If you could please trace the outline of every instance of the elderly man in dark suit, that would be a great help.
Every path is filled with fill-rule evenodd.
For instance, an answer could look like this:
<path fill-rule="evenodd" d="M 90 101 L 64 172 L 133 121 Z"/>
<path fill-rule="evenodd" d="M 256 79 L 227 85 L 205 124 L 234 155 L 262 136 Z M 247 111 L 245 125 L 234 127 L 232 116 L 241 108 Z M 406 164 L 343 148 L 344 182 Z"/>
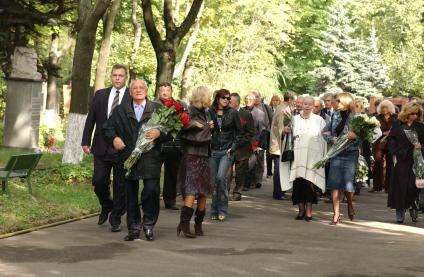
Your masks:
<path fill-rule="evenodd" d="M 233 201 L 240 201 L 242 197 L 241 191 L 246 182 L 246 178 L 248 173 L 248 162 L 250 157 L 252 153 L 252 147 L 253 139 L 255 135 L 255 130 L 254 121 L 252 115 L 249 111 L 240 108 L 240 95 L 237 93 L 232 93 L 231 95 L 230 106 L 239 112 L 240 122 L 243 131 L 243 135 L 238 147 L 234 154 L 235 170 L 235 183 L 236 185 L 233 190 Z M 232 168 L 230 168 L 230 172 L 232 173 Z"/>
<path fill-rule="evenodd" d="M 158 129 L 151 129 L 144 134 L 146 138 L 152 140 L 155 144 L 154 148 L 147 152 L 142 154 L 137 162 L 132 168 L 129 176 L 125 178 L 126 203 L 128 235 L 123 239 L 126 241 L 131 241 L 139 238 L 142 227 L 144 231 L 146 239 L 150 241 L 154 239 L 153 229 L 158 219 L 160 206 L 160 175 L 162 159 L 161 154 L 161 144 L 170 138 Z M 158 103 L 147 100 L 147 85 L 145 81 L 141 80 L 133 80 L 130 87 L 132 100 L 125 105 L 121 105 L 113 111 L 112 115 L 105 124 L 103 128 L 103 133 L 108 143 L 112 144 L 114 149 L 118 151 L 118 159 L 121 164 L 125 162 L 135 148 L 140 128 L 149 121 L 155 110 L 162 106 Z M 143 219 L 141 222 L 141 215 L 138 198 L 139 194 L 139 179 L 143 180 L 144 187 L 141 193 L 141 202 L 143 213 Z"/>
<path fill-rule="evenodd" d="M 101 212 L 99 217 L 98 224 L 101 225 L 106 222 L 110 213 L 109 221 L 111 225 L 111 232 L 120 232 L 121 217 L 125 212 L 125 192 L 123 184 L 123 169 L 120 165 L 116 163 L 116 152 L 112 147 L 108 146 L 104 138 L 101 133 L 101 128 L 113 111 L 119 104 L 128 102 L 130 98 L 129 91 L 126 86 L 127 76 L 127 69 L 125 65 L 118 64 L 113 66 L 111 75 L 112 83 L 111 87 L 99 90 L 94 95 L 85 124 L 81 145 L 86 154 L 93 154 L 94 158 L 94 172 L 92 180 L 95 192 L 99 200 L 101 207 Z M 110 190 L 110 175 L 113 168 L 113 199 L 112 201 Z M 94 138 L 92 140 L 92 134 L 95 127 Z"/>

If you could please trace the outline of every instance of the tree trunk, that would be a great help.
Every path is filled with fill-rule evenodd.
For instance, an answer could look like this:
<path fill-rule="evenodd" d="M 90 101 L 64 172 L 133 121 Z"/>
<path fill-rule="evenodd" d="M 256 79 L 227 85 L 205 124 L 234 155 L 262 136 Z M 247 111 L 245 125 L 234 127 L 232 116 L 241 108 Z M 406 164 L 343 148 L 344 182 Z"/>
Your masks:
<path fill-rule="evenodd" d="M 81 146 L 80 147 L 85 118 L 88 111 L 88 103 L 92 90 L 90 86 L 92 61 L 95 48 L 96 34 L 98 23 L 106 11 L 110 4 L 111 0 L 97 0 L 93 6 L 90 0 L 80 0 L 78 7 L 78 20 L 76 28 L 77 32 L 77 36 L 74 54 L 72 72 L 72 85 L 70 111 L 66 133 L 65 146 L 62 163 L 76 163 L 81 161 L 83 156 Z"/>
<path fill-rule="evenodd" d="M 110 53 L 111 39 L 114 23 L 114 21 L 120 5 L 120 0 L 115 0 L 111 6 L 108 13 L 104 18 L 104 26 L 102 38 L 102 42 L 100 47 L 98 61 L 96 69 L 95 87 L 95 91 L 100 90 L 98 89 L 104 88 L 105 84 L 105 80 L 107 75 L 107 69 L 108 61 Z"/>
<path fill-rule="evenodd" d="M 191 82 L 193 66 L 193 62 L 189 59 L 187 59 L 185 63 L 183 74 L 182 78 L 181 85 L 180 99 L 186 99 L 191 86 Z"/>
<path fill-rule="evenodd" d="M 81 141 L 83 129 L 87 116 L 86 114 L 73 113 L 69 113 L 68 118 L 68 123 L 66 131 L 66 136 L 64 148 L 65 150 L 63 154 L 62 163 L 78 164 L 82 161 L 83 157 L 83 152 L 81 148 Z"/>
<path fill-rule="evenodd" d="M 157 91 L 159 84 L 165 82 L 172 83 L 173 76 L 176 60 L 176 55 L 174 50 L 170 49 L 166 50 L 162 52 L 156 53 L 157 59 L 156 86 L 156 91 Z"/>
<path fill-rule="evenodd" d="M 137 53 L 141 42 L 142 34 L 142 30 L 140 22 L 137 21 L 137 14 L 138 0 L 133 0 L 132 3 L 132 14 L 131 18 L 134 29 L 134 36 L 133 47 L 132 51 L 131 62 L 137 57 Z M 130 65 L 129 73 L 130 71 L 130 80 L 133 80 L 137 78 L 137 72 L 135 72 L 133 68 Z"/>
<path fill-rule="evenodd" d="M 50 110 L 58 110 L 57 85 L 58 64 L 57 66 L 59 57 L 58 56 L 59 41 L 59 37 L 57 33 L 52 34 L 51 44 L 49 52 L 49 58 L 47 67 L 47 103 L 46 108 Z"/>
<path fill-rule="evenodd" d="M 143 15 L 145 26 L 156 55 L 157 63 L 156 86 L 155 94 L 157 94 L 158 83 L 167 82 L 172 82 L 173 75 L 176 62 L 175 54 L 182 40 L 189 31 L 195 22 L 203 4 L 203 0 L 193 0 L 189 10 L 185 18 L 179 27 L 176 26 L 174 20 L 174 10 L 172 6 L 172 0 L 164 0 L 164 6 L 163 17 L 166 34 L 165 35 L 165 39 L 162 39 L 155 22 L 152 7 L 151 0 L 142 0 Z"/>

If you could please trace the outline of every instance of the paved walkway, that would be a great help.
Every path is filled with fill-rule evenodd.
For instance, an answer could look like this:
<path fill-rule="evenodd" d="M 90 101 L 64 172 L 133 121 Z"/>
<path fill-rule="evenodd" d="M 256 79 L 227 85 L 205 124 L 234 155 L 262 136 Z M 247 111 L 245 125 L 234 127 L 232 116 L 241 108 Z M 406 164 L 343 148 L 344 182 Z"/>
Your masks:
<path fill-rule="evenodd" d="M 424 276 L 423 223 L 411 224 L 409 217 L 405 226 L 393 224 L 394 213 L 385 207 L 386 195 L 364 192 L 356 201 L 357 220 L 353 222 L 346 222 L 337 226 L 329 226 L 331 205 L 322 202 L 315 207 L 314 219 L 311 223 L 293 220 L 296 212 L 289 201 L 276 201 L 271 198 L 271 184 L 267 178 L 267 182 L 262 189 L 249 191 L 241 202 L 232 202 L 230 206 L 230 216 L 226 222 L 206 222 L 205 229 L 207 236 L 191 240 L 176 237 L 176 227 L 179 220 L 179 212 L 162 210 L 156 230 L 156 241 L 152 242 L 143 241 L 123 242 L 125 232 L 117 233 L 109 232 L 108 226 L 96 226 L 97 217 L 2 240 L 0 242 L 0 276 L 103 276 L 247 276 L 358 276 L 362 277 L 375 276 Z"/>

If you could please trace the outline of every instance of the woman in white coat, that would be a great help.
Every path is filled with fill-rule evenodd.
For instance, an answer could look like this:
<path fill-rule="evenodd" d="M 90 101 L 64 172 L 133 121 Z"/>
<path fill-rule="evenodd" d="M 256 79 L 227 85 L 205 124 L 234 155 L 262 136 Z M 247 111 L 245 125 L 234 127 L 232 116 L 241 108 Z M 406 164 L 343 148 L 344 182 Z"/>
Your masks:
<path fill-rule="evenodd" d="M 292 200 L 294 205 L 298 205 L 300 211 L 295 219 L 308 221 L 312 220 L 312 204 L 317 204 L 316 187 L 324 191 L 325 189 L 325 172 L 323 168 L 318 169 L 314 169 L 313 165 L 324 157 L 326 150 L 326 143 L 321 134 L 322 129 L 325 127 L 326 123 L 321 117 L 313 113 L 314 103 L 314 98 L 308 96 L 303 98 L 302 112 L 293 118 L 293 124 L 292 128 L 288 127 L 283 128 L 285 133 L 293 132 L 294 144 L 294 159 L 291 164 L 290 169 L 288 187 L 283 190 L 293 189 Z"/>

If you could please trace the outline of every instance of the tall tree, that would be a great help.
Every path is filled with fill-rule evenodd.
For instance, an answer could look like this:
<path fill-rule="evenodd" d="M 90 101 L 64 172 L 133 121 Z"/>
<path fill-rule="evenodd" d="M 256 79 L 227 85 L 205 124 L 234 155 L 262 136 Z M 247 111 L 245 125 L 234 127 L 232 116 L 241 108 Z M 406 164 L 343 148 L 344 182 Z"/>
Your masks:
<path fill-rule="evenodd" d="M 142 0 L 142 4 L 145 26 L 156 55 L 157 64 L 156 79 L 156 88 L 160 82 L 172 82 L 176 61 L 176 52 L 182 40 L 189 31 L 191 27 L 195 22 L 204 0 L 194 0 L 187 15 L 179 27 L 175 25 L 172 0 L 164 0 L 163 18 L 165 30 L 165 36 L 162 40 L 161 34 L 159 32 L 154 19 L 151 0 Z"/>
<path fill-rule="evenodd" d="M 115 0 L 110 7 L 103 17 L 103 26 L 102 41 L 100 47 L 98 60 L 96 70 L 95 87 L 94 85 L 95 91 L 105 87 L 105 79 L 107 75 L 107 68 L 110 51 L 111 43 L 112 43 L 111 39 L 116 15 L 120 6 L 120 0 Z"/>
<path fill-rule="evenodd" d="M 131 21 L 133 26 L 134 32 L 134 37 L 133 41 L 131 57 L 131 61 L 132 61 L 136 58 L 139 47 L 140 49 L 140 44 L 142 37 L 142 28 L 141 24 L 137 19 L 138 0 L 132 0 L 132 6 Z M 136 79 L 136 72 L 132 66 L 130 64 L 129 72 L 130 70 L 130 79 Z"/>
<path fill-rule="evenodd" d="M 62 57 L 67 53 L 69 49 L 72 45 L 74 41 L 73 36 L 69 37 L 63 42 L 60 48 L 60 38 L 59 33 L 54 31 L 51 36 L 50 48 L 49 51 L 48 58 L 44 65 L 47 71 L 47 99 L 46 108 L 50 110 L 54 110 L 57 116 L 59 113 L 59 96 L 57 86 L 57 79 L 59 76 L 60 66 L 59 64 Z"/>
<path fill-rule="evenodd" d="M 88 110 L 88 102 L 93 90 L 90 86 L 92 61 L 95 48 L 97 27 L 100 20 L 104 15 L 112 0 L 96 0 L 93 5 L 92 0 L 79 0 L 78 5 L 78 20 L 75 28 L 77 33 L 73 62 L 72 73 L 72 87 L 70 111 L 68 118 L 68 123 L 66 133 L 65 147 L 62 162 L 65 163 L 78 163 L 83 159 L 83 154 L 80 145 L 84 125 Z"/>

